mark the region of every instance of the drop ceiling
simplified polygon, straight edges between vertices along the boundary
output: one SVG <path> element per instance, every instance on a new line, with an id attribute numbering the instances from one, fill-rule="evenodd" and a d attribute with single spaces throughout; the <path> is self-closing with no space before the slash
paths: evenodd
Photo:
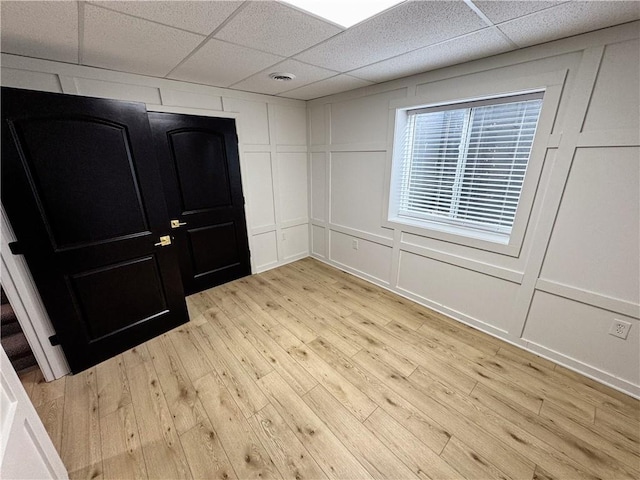
<path id="1" fill-rule="evenodd" d="M 252 92 L 306 100 L 485 57 L 639 19 L 640 1 L 495 1 L 473 0 L 437 1 L 406 1 L 352 27 L 346 29 L 278 1 L 92 1 L 28 2 L 3 0 L 0 4 L 2 52 Z M 271 72 L 292 72 L 297 78 L 287 82 L 278 82 L 268 78 Z"/>

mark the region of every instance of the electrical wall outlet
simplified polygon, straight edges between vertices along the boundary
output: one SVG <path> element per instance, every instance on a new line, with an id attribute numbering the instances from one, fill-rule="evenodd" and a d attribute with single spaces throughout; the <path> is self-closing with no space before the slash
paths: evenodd
<path id="1" fill-rule="evenodd" d="M 284 232 L 282 232 L 281 237 L 284 242 L 286 239 L 286 233 Z"/>
<path id="2" fill-rule="evenodd" d="M 358 250 L 359 246 L 358 241 L 357 239 L 352 239 L 352 247 L 354 250 Z"/>
<path id="3" fill-rule="evenodd" d="M 623 321 L 618 319 L 614 319 L 610 329 L 609 334 L 623 339 L 627 338 L 631 325 L 629 322 Z"/>

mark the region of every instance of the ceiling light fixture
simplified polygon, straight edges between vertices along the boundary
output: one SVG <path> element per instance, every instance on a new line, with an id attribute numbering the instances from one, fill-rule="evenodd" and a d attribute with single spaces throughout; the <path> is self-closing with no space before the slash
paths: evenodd
<path id="1" fill-rule="evenodd" d="M 401 3 L 405 0 L 284 0 L 284 2 L 343 27 L 348 28 L 365 20 L 397 4 Z"/>
<path id="2" fill-rule="evenodd" d="M 296 78 L 294 74 L 282 72 L 275 72 L 268 74 L 270 78 L 276 81 L 281 81 L 283 82 L 290 81 Z"/>

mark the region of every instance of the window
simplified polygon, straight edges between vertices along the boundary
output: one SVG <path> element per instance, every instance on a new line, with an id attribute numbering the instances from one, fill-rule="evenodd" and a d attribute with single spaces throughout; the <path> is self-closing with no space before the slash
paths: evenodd
<path id="1" fill-rule="evenodd" d="M 542 105 L 543 91 L 464 103 L 430 107 L 401 109 L 398 114 L 392 173 L 390 220 L 430 228 L 507 243 L 513 226 Z"/>

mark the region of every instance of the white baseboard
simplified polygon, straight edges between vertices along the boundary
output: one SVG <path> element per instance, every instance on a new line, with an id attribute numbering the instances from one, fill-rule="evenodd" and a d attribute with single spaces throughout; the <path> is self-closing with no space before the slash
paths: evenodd
<path id="1" fill-rule="evenodd" d="M 255 274 L 260 273 L 297 261 L 310 256 L 308 252 L 303 253 L 299 254 L 283 259 L 282 261 L 274 262 L 260 266 L 255 268 Z"/>
<path id="2" fill-rule="evenodd" d="M 640 400 L 640 387 L 622 379 L 565 355 L 532 342 L 528 341 L 525 349 L 535 354 L 547 359 L 568 369 L 583 375 L 607 386 Z"/>

